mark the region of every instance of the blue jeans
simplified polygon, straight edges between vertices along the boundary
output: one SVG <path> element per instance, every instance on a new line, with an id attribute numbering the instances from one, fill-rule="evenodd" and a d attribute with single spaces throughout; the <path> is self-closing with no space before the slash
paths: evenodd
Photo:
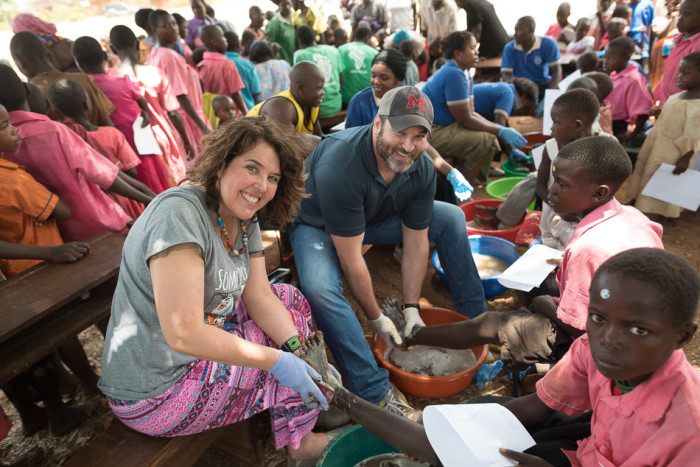
<path id="1" fill-rule="evenodd" d="M 307 225 L 296 225 L 289 235 L 302 290 L 310 304 L 313 316 L 344 377 L 344 382 L 352 392 L 373 403 L 378 403 L 389 393 L 388 371 L 377 366 L 353 309 L 343 295 L 342 280 L 342 270 L 331 237 L 325 230 Z M 474 317 L 486 311 L 485 295 L 470 251 L 464 214 L 457 206 L 436 201 L 428 234 L 430 240 L 435 241 L 441 263 L 452 289 L 452 299 L 457 311 L 467 316 Z M 402 241 L 400 216 L 393 216 L 377 224 L 367 227 L 364 238 L 366 244 L 392 244 Z"/>

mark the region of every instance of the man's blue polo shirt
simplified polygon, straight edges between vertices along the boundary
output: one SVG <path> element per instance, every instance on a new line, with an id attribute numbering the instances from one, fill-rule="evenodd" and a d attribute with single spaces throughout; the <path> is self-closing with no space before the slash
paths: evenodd
<path id="1" fill-rule="evenodd" d="M 559 62 L 560 57 L 560 53 L 556 43 L 553 39 L 545 36 L 535 36 L 535 42 L 531 49 L 527 52 L 513 40 L 506 45 L 503 52 L 501 66 L 501 71 L 510 71 L 513 77 L 518 77 L 527 78 L 538 84 L 545 83 L 551 81 L 551 77 L 549 73 L 549 65 Z"/>
<path id="2" fill-rule="evenodd" d="M 306 160 L 304 169 L 308 175 L 305 188 L 310 197 L 303 199 L 299 213 L 293 223 L 310 225 L 323 229 L 330 234 L 345 237 L 352 237 L 364 233 L 367 228 L 397 214 L 408 228 L 418 230 L 427 228 L 431 221 L 436 186 L 435 167 L 429 156 L 425 153 L 405 172 L 397 174 L 388 187 L 379 172 L 372 145 L 372 124 L 337 132 L 325 137 Z"/>
<path id="3" fill-rule="evenodd" d="M 448 60 L 428 81 L 425 85 L 422 90 L 429 98 L 433 106 L 434 114 L 433 124 L 443 126 L 447 126 L 456 121 L 450 112 L 448 106 L 451 104 L 469 103 L 471 96 L 471 77 L 467 78 L 463 70 L 452 60 Z"/>
<path id="4" fill-rule="evenodd" d="M 500 113 L 508 117 L 512 111 L 516 93 L 515 86 L 513 83 L 499 82 L 477 83 L 473 87 L 474 110 L 479 114 L 488 120 L 493 121 L 496 113 Z"/>

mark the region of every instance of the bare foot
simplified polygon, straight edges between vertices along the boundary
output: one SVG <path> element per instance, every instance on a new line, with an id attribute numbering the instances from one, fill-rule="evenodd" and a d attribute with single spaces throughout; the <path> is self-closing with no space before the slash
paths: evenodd
<path id="1" fill-rule="evenodd" d="M 490 229 L 496 230 L 500 222 L 496 216 L 492 216 L 486 217 L 478 215 L 474 215 L 474 220 L 476 223 L 481 225 Z"/>
<path id="2" fill-rule="evenodd" d="M 323 433 L 317 433 L 311 432 L 302 438 L 299 448 L 295 449 L 288 447 L 289 456 L 294 460 L 300 460 L 313 459 L 319 456 L 329 443 L 328 437 Z"/>
<path id="3" fill-rule="evenodd" d="M 496 214 L 498 207 L 493 207 L 481 205 L 478 204 L 474 207 L 478 210 L 484 213 L 491 214 Z"/>

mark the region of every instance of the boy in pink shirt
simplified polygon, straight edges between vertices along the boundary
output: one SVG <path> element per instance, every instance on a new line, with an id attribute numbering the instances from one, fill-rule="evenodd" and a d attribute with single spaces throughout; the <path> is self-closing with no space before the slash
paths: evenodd
<path id="1" fill-rule="evenodd" d="M 632 171 L 631 161 L 622 146 L 614 139 L 607 136 L 590 136 L 573 141 L 562 148 L 552 163 L 553 182 L 548 187 L 547 204 L 564 219 L 578 223 L 571 238 L 567 244 L 557 277 L 560 289 L 560 297 L 545 295 L 534 297 L 527 311 L 499 312 L 487 312 L 468 321 L 421 328 L 414 336 L 407 339 L 407 345 L 431 345 L 463 349 L 492 343 L 502 345 L 501 358 L 510 366 L 523 366 L 536 363 L 555 363 L 563 357 L 574 340 L 585 332 L 589 288 L 593 274 L 606 259 L 621 251 L 637 247 L 664 248 L 661 241 L 662 227 L 651 221 L 635 208 L 621 205 L 613 196 Z"/>
<path id="2" fill-rule="evenodd" d="M 53 121 L 42 115 L 29 112 L 22 82 L 10 67 L 0 64 L 0 103 L 8 109 L 11 122 L 18 130 L 24 142 L 16 152 L 2 153 L 2 157 L 23 166 L 36 180 L 61 197 L 72 210 L 72 218 L 58 224 L 65 241 L 82 241 L 104 230 L 127 234 L 127 224 L 131 219 L 118 204 L 108 197 L 103 190 L 114 192 L 148 205 L 152 198 L 136 190 L 126 181 L 128 176 L 120 173 L 118 168 L 98 153 L 64 125 Z"/>
<path id="3" fill-rule="evenodd" d="M 220 95 L 231 96 L 238 110 L 238 116 L 244 116 L 249 110 L 242 98 L 240 92 L 245 86 L 233 61 L 224 55 L 228 45 L 227 41 L 220 27 L 215 25 L 204 26 L 200 32 L 200 37 L 207 50 L 203 56 L 203 60 L 197 64 L 198 73 L 204 87 L 204 91 Z"/>
<path id="4" fill-rule="evenodd" d="M 143 118 L 142 128 L 148 126 L 150 122 L 150 114 L 145 100 L 134 84 L 126 77 L 119 78 L 107 75 L 105 69 L 106 54 L 98 41 L 91 37 L 85 36 L 79 38 L 74 42 L 72 50 L 73 56 L 81 72 L 90 75 L 102 91 L 116 107 L 110 117 L 116 128 L 123 133 L 133 150 L 137 151 L 134 141 L 133 124 L 140 114 Z"/>
<path id="5" fill-rule="evenodd" d="M 649 117 L 653 102 L 643 77 L 636 65 L 628 62 L 634 50 L 634 41 L 628 37 L 620 37 L 612 41 L 606 49 L 604 59 L 604 70 L 609 73 L 613 83 L 613 89 L 607 99 L 611 105 L 613 124 L 613 133 L 624 144 L 628 144 L 631 140 L 640 136 Z M 634 130 L 630 133 L 628 129 L 628 124 L 634 124 Z"/>
<path id="6" fill-rule="evenodd" d="M 673 253 L 651 248 L 639 248 L 622 252 L 607 260 L 596 272 L 591 283 L 586 335 L 576 340 L 567 355 L 537 384 L 537 393 L 505 402 L 505 406 L 528 428 L 544 423 L 557 410 L 576 417 L 592 409 L 591 436 L 579 440 L 576 451 L 563 451 L 572 465 L 598 465 L 602 466 L 643 465 L 681 466 L 694 465 L 700 453 L 700 374 L 687 360 L 682 347 L 691 341 L 697 329 L 695 320 L 700 284 L 696 271 L 683 259 Z M 501 449 L 502 454 L 527 466 L 543 460 L 531 455 Z"/>
<path id="7" fill-rule="evenodd" d="M 194 150 L 194 155 L 188 155 L 188 161 L 196 157 L 201 150 L 201 139 L 203 135 L 211 132 L 210 125 L 202 110 L 203 99 L 200 82 L 196 71 L 186 63 L 185 59 L 170 47 L 179 39 L 178 28 L 172 16 L 164 10 L 156 10 L 149 15 L 149 21 L 158 40 L 158 45 L 153 48 L 147 60 L 147 64 L 157 66 L 167 77 L 180 105 L 180 112 L 188 138 Z"/>

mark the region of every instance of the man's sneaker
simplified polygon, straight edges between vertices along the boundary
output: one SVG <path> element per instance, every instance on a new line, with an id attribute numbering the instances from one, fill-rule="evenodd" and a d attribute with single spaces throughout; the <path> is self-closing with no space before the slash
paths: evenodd
<path id="1" fill-rule="evenodd" d="M 389 394 L 378 404 L 378 406 L 415 422 L 422 423 L 422 413 L 409 405 L 404 395 L 397 389 L 395 385 L 390 383 L 390 389 Z"/>

